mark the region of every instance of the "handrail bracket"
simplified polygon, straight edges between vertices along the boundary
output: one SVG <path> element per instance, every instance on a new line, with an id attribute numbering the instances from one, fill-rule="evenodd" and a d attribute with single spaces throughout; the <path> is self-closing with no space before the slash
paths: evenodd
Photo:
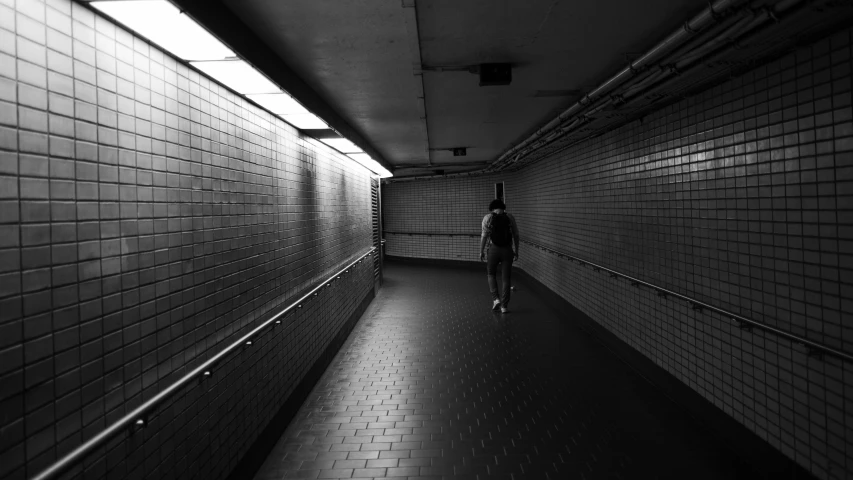
<path id="1" fill-rule="evenodd" d="M 737 318 L 733 318 L 737 323 L 739 329 L 740 329 L 747 332 L 751 332 L 754 326 L 750 323 Z"/>

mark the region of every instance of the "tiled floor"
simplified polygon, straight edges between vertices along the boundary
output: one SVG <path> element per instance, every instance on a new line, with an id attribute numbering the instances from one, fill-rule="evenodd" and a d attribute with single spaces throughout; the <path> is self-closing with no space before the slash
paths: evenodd
<path id="1" fill-rule="evenodd" d="M 509 314 L 492 313 L 484 271 L 388 263 L 384 286 L 260 470 L 256 479 L 310 478 L 509 479 L 675 478 L 756 478 L 740 460 L 704 434 L 679 409 L 594 340 L 572 325 L 572 318 L 561 318 L 518 283 Z"/>

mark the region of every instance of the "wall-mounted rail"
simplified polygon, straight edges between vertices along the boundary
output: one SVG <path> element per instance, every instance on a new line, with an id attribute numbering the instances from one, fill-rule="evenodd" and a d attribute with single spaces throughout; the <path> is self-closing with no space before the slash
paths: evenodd
<path id="1" fill-rule="evenodd" d="M 555 255 L 559 258 L 577 262 L 581 266 L 589 266 L 595 271 L 608 273 L 611 277 L 628 279 L 632 286 L 638 287 L 643 286 L 648 287 L 656 291 L 658 296 L 665 298 L 674 297 L 688 302 L 695 311 L 712 311 L 732 320 L 743 330 L 749 331 L 754 328 L 768 332 L 787 339 L 792 342 L 806 347 L 809 355 L 814 356 L 830 355 L 849 362 L 853 362 L 853 356 L 829 346 L 818 343 L 800 336 L 748 318 L 721 308 L 716 307 L 696 299 L 653 284 L 567 253 L 533 242 L 522 240 L 522 242 L 538 249 Z"/>
<path id="2" fill-rule="evenodd" d="M 481 233 L 451 233 L 429 232 L 430 233 L 422 232 L 402 232 L 386 231 L 382 233 L 395 235 L 418 236 L 426 236 L 430 237 L 435 236 L 463 237 L 472 237 L 479 238 Z"/>
<path id="3" fill-rule="evenodd" d="M 373 247 L 364 254 L 316 286 L 301 297 L 244 335 L 221 350 L 199 366 L 170 385 L 153 397 L 103 430 L 87 441 L 55 462 L 32 479 L 35 480 L 46 480 L 56 478 L 115 436 L 133 426 L 145 424 L 146 418 L 158 405 L 190 384 L 193 379 L 209 377 L 215 366 L 226 360 L 229 355 L 238 351 L 242 347 L 252 344 L 252 339 L 267 330 L 281 324 L 281 319 L 292 311 L 299 309 L 322 289 L 350 272 L 355 266 L 378 252 L 377 248 Z"/>

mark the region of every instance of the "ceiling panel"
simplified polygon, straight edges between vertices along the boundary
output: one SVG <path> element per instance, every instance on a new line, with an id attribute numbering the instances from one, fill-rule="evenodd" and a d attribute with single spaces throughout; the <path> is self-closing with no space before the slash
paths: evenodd
<path id="1" fill-rule="evenodd" d="M 375 147 L 394 167 L 420 165 L 434 170 L 450 163 L 449 171 L 493 160 L 577 100 L 579 93 L 591 89 L 627 64 L 632 55 L 642 53 L 707 5 L 706 0 L 599 0 L 595 2 L 536 0 L 495 1 L 491 0 L 402 0 L 358 0 L 343 2 L 331 0 L 223 0 L 224 4 L 272 48 L 275 53 Z M 480 87 L 478 75 L 463 70 L 467 67 L 490 62 L 512 62 L 512 85 Z M 410 45 L 412 27 L 406 24 L 406 7 L 416 6 L 419 52 L 422 57 L 426 123 L 418 110 L 419 77 L 414 75 Z M 467 156 L 455 157 L 446 148 L 468 147 Z M 440 68 L 459 68 L 464 71 L 435 71 Z M 420 172 L 409 167 L 407 174 Z"/>

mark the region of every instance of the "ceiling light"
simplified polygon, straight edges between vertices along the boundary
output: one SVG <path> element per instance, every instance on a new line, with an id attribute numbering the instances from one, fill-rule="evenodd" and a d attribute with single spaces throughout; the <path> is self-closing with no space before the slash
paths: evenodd
<path id="1" fill-rule="evenodd" d="M 272 94 L 255 94 L 246 96 L 274 114 L 281 115 L 306 114 L 311 113 L 289 95 L 284 93 L 276 93 Z"/>
<path id="2" fill-rule="evenodd" d="M 324 121 L 315 115 L 310 113 L 305 114 L 285 115 L 280 116 L 289 123 L 299 129 L 325 129 L 329 127 Z"/>
<path id="3" fill-rule="evenodd" d="M 242 60 L 225 60 L 221 61 L 207 61 L 189 62 L 194 66 L 219 82 L 241 94 L 276 93 L 281 93 L 280 89 L 268 79 L 249 64 Z"/>
<path id="4" fill-rule="evenodd" d="M 380 164 L 374 160 L 366 153 L 357 153 L 353 154 L 349 154 L 348 156 L 381 178 L 393 177 L 392 173 L 386 169 Z"/>
<path id="5" fill-rule="evenodd" d="M 350 141 L 344 138 L 327 138 L 325 139 L 320 139 L 321 141 L 343 153 L 361 153 L 364 151 Z"/>
<path id="6" fill-rule="evenodd" d="M 91 6 L 116 20 L 184 61 L 204 60 L 218 60 L 235 56 L 233 52 L 203 28 L 168 2 L 163 0 L 138 0 L 134 1 L 100 1 L 90 2 Z"/>

